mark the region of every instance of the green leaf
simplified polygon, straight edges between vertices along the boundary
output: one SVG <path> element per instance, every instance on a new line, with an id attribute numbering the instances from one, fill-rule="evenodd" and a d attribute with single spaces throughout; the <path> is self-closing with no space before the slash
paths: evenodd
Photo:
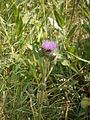
<path id="1" fill-rule="evenodd" d="M 90 105 L 90 99 L 88 97 L 84 97 L 81 101 L 81 107 L 85 109 Z"/>
<path id="2" fill-rule="evenodd" d="M 68 53 L 79 60 L 87 63 L 90 64 L 90 61 L 86 60 L 87 59 L 80 58 L 80 57 L 75 55 L 70 52 L 68 52 Z"/>
<path id="3" fill-rule="evenodd" d="M 64 24 L 64 20 L 62 16 L 55 10 L 54 9 L 54 14 L 57 22 L 60 27 L 63 28 Z"/>
<path id="4" fill-rule="evenodd" d="M 70 66 L 68 65 L 70 64 L 68 60 L 64 60 L 62 63 L 62 65 L 66 66 Z"/>
<path id="5" fill-rule="evenodd" d="M 90 34 L 90 25 L 87 25 L 86 23 L 81 26 Z"/>
<path id="6" fill-rule="evenodd" d="M 73 35 L 76 29 L 77 25 L 74 25 L 70 30 L 67 36 L 67 38 L 71 38 Z"/>

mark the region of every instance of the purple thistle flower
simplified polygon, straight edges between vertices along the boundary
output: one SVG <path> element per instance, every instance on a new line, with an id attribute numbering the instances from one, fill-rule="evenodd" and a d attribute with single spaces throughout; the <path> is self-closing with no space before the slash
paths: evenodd
<path id="1" fill-rule="evenodd" d="M 43 49 L 47 51 L 51 51 L 50 52 L 54 51 L 57 47 L 56 43 L 53 41 L 48 40 L 44 40 L 42 43 L 42 47 L 41 45 L 42 49 Z"/>

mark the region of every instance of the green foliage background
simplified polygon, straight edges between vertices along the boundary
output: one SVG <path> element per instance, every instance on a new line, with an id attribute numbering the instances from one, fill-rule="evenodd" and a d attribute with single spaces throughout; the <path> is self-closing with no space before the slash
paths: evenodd
<path id="1" fill-rule="evenodd" d="M 0 0 L 0 109 L 0 120 L 89 120 L 90 118 L 90 72 L 90 11 L 90 4 L 89 0 Z M 46 39 L 54 40 L 58 46 L 56 56 L 57 54 L 57 59 L 56 63 L 46 58 L 41 56 L 40 51 L 42 41 Z"/>

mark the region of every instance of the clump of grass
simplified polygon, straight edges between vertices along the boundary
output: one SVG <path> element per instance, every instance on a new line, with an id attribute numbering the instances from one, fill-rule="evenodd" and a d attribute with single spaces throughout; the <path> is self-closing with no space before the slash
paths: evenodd
<path id="1" fill-rule="evenodd" d="M 16 1 L 18 0 L 1 1 L 0 4 L 0 65 L 0 101 L 2 112 L 2 116 L 0 113 L 0 119 L 11 120 L 47 120 L 68 120 L 72 119 L 75 120 L 79 120 L 89 119 L 90 95 L 90 60 L 89 48 L 90 34 L 90 22 L 89 7 L 90 3 L 85 1 L 77 0 L 49 1 L 40 0 L 36 1 L 32 0 L 30 1 L 22 0 Z"/>

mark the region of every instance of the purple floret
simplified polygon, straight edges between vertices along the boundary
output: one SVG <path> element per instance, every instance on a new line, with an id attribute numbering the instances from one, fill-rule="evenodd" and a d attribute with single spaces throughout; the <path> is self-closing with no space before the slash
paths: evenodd
<path id="1" fill-rule="evenodd" d="M 55 50 L 57 47 L 56 43 L 53 41 L 48 40 L 44 40 L 42 43 L 42 48 L 46 50 L 47 51 L 51 51 L 51 52 Z"/>

